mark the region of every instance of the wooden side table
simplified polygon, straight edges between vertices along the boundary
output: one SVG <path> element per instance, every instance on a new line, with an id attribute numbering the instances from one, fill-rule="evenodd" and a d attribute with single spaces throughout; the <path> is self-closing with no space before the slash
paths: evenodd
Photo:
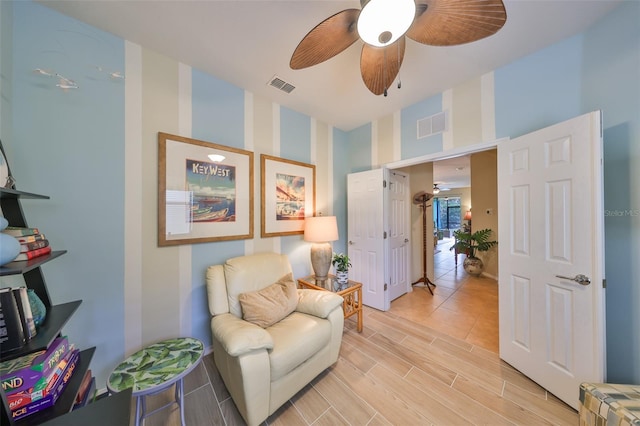
<path id="1" fill-rule="evenodd" d="M 347 285 L 342 287 L 338 284 L 334 275 L 329 275 L 327 280 L 321 281 L 316 281 L 315 276 L 311 275 L 297 280 L 300 288 L 304 288 L 327 291 L 331 291 L 343 297 L 343 310 L 345 319 L 357 314 L 357 331 L 362 333 L 363 325 L 362 285 L 362 283 L 351 280 L 348 281 Z"/>

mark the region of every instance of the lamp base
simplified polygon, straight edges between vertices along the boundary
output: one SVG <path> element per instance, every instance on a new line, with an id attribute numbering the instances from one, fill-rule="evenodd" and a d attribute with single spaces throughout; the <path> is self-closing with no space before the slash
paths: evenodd
<path id="1" fill-rule="evenodd" d="M 315 275 L 316 280 L 322 281 L 328 279 L 328 272 L 331 264 L 332 252 L 332 248 L 330 243 L 326 242 L 327 243 L 315 243 L 312 245 L 310 254 L 311 262 Z"/>

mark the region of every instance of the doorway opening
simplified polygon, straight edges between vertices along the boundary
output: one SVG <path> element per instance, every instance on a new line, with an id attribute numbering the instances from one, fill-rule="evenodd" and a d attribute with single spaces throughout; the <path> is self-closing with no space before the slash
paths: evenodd
<path id="1" fill-rule="evenodd" d="M 424 188 L 432 189 L 436 183 L 439 191 L 432 200 L 430 208 L 432 216 L 429 233 L 433 233 L 433 244 L 429 244 L 429 276 L 436 285 L 433 296 L 423 285 L 412 286 L 414 290 L 391 302 L 391 311 L 400 316 L 495 353 L 499 352 L 498 296 L 497 269 L 497 253 L 495 257 L 496 267 L 488 276 L 475 277 L 466 273 L 462 265 L 466 256 L 451 250 L 455 242 L 453 233 L 457 230 L 471 231 L 471 220 L 467 219 L 474 212 L 474 231 L 486 227 L 486 217 L 480 214 L 480 209 L 489 209 L 497 215 L 497 181 L 493 184 L 492 191 L 496 205 L 485 208 L 482 201 L 472 202 L 473 185 L 471 181 L 471 162 L 473 156 L 496 152 L 494 144 L 479 150 L 471 150 L 440 158 L 430 158 L 407 166 L 401 164 L 401 170 L 410 174 L 412 194 Z M 414 231 L 411 246 L 412 274 L 416 275 L 415 253 L 423 253 Z M 493 163 L 494 182 L 497 178 L 497 163 Z M 497 217 L 493 217 L 496 223 L 489 226 L 497 232 Z M 412 225 L 415 225 L 416 212 L 412 211 Z M 484 197 L 485 188 L 480 188 L 480 196 Z M 480 178 L 486 185 L 486 179 Z"/>

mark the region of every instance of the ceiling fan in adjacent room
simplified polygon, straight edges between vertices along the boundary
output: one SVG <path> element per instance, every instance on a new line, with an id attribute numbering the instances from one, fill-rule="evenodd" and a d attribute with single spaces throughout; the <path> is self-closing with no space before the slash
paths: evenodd
<path id="1" fill-rule="evenodd" d="M 503 27 L 506 21 L 506 11 L 502 0 L 360 0 L 361 9 L 347 9 L 337 13 L 321 22 L 308 33 L 297 46 L 290 60 L 290 68 L 295 69 L 303 69 L 323 62 L 342 52 L 359 39 L 364 42 L 360 60 L 361 75 L 367 88 L 376 95 L 387 95 L 387 91 L 398 74 L 404 56 L 406 36 L 419 43 L 436 46 L 451 46 L 476 41 L 494 34 Z"/>

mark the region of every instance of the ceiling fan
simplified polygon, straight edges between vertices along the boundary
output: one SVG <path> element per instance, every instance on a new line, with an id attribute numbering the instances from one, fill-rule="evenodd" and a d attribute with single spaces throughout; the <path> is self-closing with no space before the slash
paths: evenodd
<path id="1" fill-rule="evenodd" d="M 405 35 L 418 43 L 436 46 L 450 46 L 476 41 L 494 34 L 506 23 L 506 12 L 502 0 L 360 0 L 361 9 L 346 9 L 331 16 L 318 24 L 299 43 L 290 60 L 290 67 L 297 70 L 319 64 L 344 51 L 359 39 L 364 42 L 360 60 L 361 75 L 367 88 L 376 95 L 387 94 L 387 90 L 396 78 L 403 60 L 405 49 Z"/>
<path id="2" fill-rule="evenodd" d="M 450 191 L 451 189 L 447 187 L 442 187 L 441 189 L 438 185 L 442 184 L 440 183 L 434 183 L 433 186 L 433 194 L 437 194 L 441 192 L 442 191 Z"/>

